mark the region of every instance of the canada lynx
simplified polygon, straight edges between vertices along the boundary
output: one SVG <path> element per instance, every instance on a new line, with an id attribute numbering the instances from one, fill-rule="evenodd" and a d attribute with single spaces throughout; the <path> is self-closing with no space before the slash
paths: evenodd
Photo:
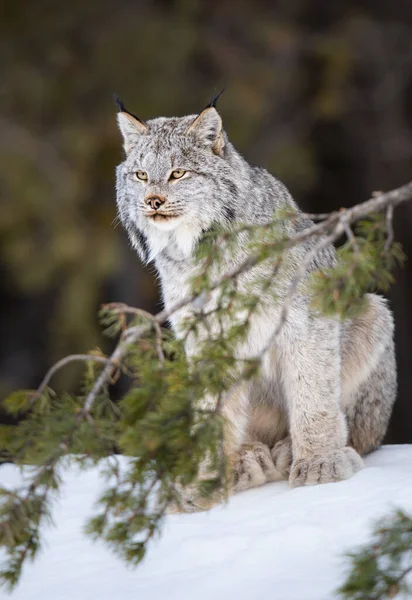
<path id="1" fill-rule="evenodd" d="M 308 295 L 299 290 L 294 297 L 287 320 L 276 339 L 276 345 L 267 354 L 259 378 L 228 393 L 221 407 L 230 431 L 226 450 L 234 464 L 235 489 L 244 489 L 277 479 L 288 478 L 292 486 L 331 482 L 349 478 L 363 466 L 361 456 L 378 447 L 386 431 L 396 392 L 396 371 L 393 336 L 393 319 L 384 299 L 374 294 L 367 295 L 367 308 L 361 316 L 343 321 L 320 316 L 310 309 Z M 204 233 L 214 225 L 230 226 L 235 222 L 246 224 L 266 224 L 279 207 L 298 208 L 283 184 L 263 169 L 250 166 L 229 142 L 213 100 L 200 114 L 176 118 L 156 118 L 146 123 L 129 113 L 119 100 L 118 124 L 123 137 L 126 159 L 117 167 L 117 201 L 120 218 L 129 235 L 132 244 L 144 262 L 153 261 L 159 274 L 164 303 L 167 309 L 189 293 L 188 281 L 197 268 L 192 253 Z M 297 268 L 315 242 L 310 240 L 287 251 L 287 278 L 276 291 L 277 301 L 269 300 L 264 312 L 252 318 L 247 343 L 242 346 L 242 357 L 254 356 L 265 347 L 278 322 L 283 296 Z M 290 236 L 313 223 L 303 217 L 279 223 L 283 236 Z M 333 265 L 335 250 L 330 246 L 323 249 L 316 258 L 316 269 Z M 169 321 L 178 336 L 188 308 L 173 315 Z M 221 267 L 224 271 L 245 259 L 245 250 L 239 247 L 230 263 Z M 239 287 L 246 286 L 246 274 L 239 278 Z M 196 349 L 189 341 L 187 349 L 189 355 Z"/>

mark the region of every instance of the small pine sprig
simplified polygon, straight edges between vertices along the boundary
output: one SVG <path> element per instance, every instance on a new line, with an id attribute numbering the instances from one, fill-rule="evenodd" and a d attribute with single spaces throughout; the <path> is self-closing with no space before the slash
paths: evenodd
<path id="1" fill-rule="evenodd" d="M 393 270 L 398 265 L 402 265 L 406 257 L 399 243 L 392 243 L 388 248 L 387 241 L 386 222 L 381 214 L 371 215 L 369 219 L 360 221 L 355 228 L 355 235 L 351 236 L 336 252 L 336 264 L 331 267 L 314 272 L 309 278 L 309 289 L 312 299 L 312 308 L 328 316 L 337 315 L 343 318 L 352 317 L 359 313 L 364 306 L 365 293 L 378 291 L 386 292 L 394 281 Z"/>
<path id="2" fill-rule="evenodd" d="M 51 522 L 50 505 L 51 490 L 56 490 L 59 485 L 55 471 L 51 469 L 43 469 L 41 473 L 41 491 L 29 490 L 25 496 L 21 497 L 16 492 L 0 488 L 0 545 L 6 552 L 7 560 L 5 565 L 0 571 L 0 581 L 10 592 L 20 579 L 23 565 L 27 559 L 34 560 L 40 548 L 40 528 L 46 522 Z"/>
<path id="3" fill-rule="evenodd" d="M 412 516 L 403 511 L 399 510 L 390 516 L 376 524 L 371 541 L 356 551 L 348 554 L 351 569 L 344 584 L 339 588 L 338 593 L 343 600 L 388 600 L 396 597 L 403 598 L 409 598 L 412 594 Z"/>

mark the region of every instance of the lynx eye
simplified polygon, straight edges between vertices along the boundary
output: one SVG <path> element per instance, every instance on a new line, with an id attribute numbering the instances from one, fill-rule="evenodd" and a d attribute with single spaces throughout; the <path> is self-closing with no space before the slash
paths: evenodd
<path id="1" fill-rule="evenodd" d="M 187 172 L 184 170 L 173 170 L 170 177 L 172 179 L 179 179 L 183 177 L 183 175 Z"/>
<path id="2" fill-rule="evenodd" d="M 143 171 L 139 170 L 135 173 L 135 174 L 137 178 L 138 179 L 142 181 L 147 181 L 148 177 L 147 178 L 147 173 Z"/>

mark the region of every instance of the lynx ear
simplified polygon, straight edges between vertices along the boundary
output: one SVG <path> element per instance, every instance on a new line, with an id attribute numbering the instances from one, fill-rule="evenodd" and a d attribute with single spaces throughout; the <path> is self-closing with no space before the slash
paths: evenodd
<path id="1" fill-rule="evenodd" d="M 215 107 L 213 106 L 207 106 L 191 124 L 187 130 L 185 135 L 193 135 L 207 146 L 208 146 L 217 154 L 222 155 L 224 144 L 224 140 L 222 126 L 222 120 Z"/>
<path id="2" fill-rule="evenodd" d="M 145 135 L 148 133 L 149 129 L 147 124 L 134 115 L 127 111 L 123 103 L 119 97 L 115 95 L 115 100 L 119 111 L 117 114 L 117 119 L 119 128 L 123 137 L 125 153 L 128 154 L 130 150 L 136 143 L 141 135 Z"/>

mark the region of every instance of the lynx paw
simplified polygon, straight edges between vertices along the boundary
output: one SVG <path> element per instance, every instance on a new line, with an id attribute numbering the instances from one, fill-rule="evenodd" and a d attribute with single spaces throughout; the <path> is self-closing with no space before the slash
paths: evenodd
<path id="1" fill-rule="evenodd" d="M 217 491 L 207 497 L 200 494 L 196 486 L 188 486 L 178 490 L 178 499 L 170 504 L 167 509 L 167 514 L 189 513 L 206 511 L 225 500 L 227 496 L 224 491 Z"/>
<path id="2" fill-rule="evenodd" d="M 357 452 L 353 448 L 345 447 L 344 448 L 326 453 L 323 455 L 316 455 L 309 459 L 298 459 L 293 462 L 289 479 L 290 485 L 294 487 L 306 485 L 313 485 L 322 483 L 335 482 L 349 478 L 357 472 L 363 467 L 363 461 Z"/>
<path id="3" fill-rule="evenodd" d="M 234 466 L 234 491 L 242 491 L 250 488 L 259 486 L 267 482 L 276 481 L 282 479 L 281 473 L 275 468 L 269 447 L 259 442 L 255 442 L 250 444 L 244 444 L 241 448 Z"/>
<path id="4" fill-rule="evenodd" d="M 276 443 L 272 449 L 271 454 L 275 468 L 281 473 L 283 479 L 288 479 L 293 459 L 292 450 L 292 444 L 291 439 L 288 435 L 286 438 Z"/>

